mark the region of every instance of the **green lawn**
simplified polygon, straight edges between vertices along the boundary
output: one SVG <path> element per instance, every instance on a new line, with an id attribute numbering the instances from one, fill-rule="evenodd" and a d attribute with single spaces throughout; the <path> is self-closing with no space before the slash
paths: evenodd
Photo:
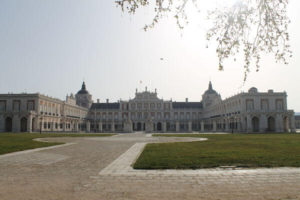
<path id="1" fill-rule="evenodd" d="M 257 167 L 281 167 L 285 166 L 294 167 L 300 167 L 300 134 L 238 134 L 222 135 L 184 134 L 182 135 L 153 135 L 156 136 L 194 137 L 204 137 L 209 139 L 207 141 L 195 142 L 173 143 L 148 144 L 134 165 L 134 169 L 185 169 L 208 168 L 223 166 Z"/>
<path id="2" fill-rule="evenodd" d="M 87 137 L 94 136 L 92 137 L 105 136 L 111 136 L 114 134 L 73 134 L 69 133 L 65 134 L 59 133 L 44 133 L 40 134 L 36 133 L 0 133 L 0 155 L 12 152 L 20 151 L 24 150 L 37 148 L 51 146 L 60 144 L 64 144 L 62 143 L 58 143 L 50 142 L 52 143 L 44 142 L 34 141 L 32 140 L 36 138 L 55 137 Z"/>

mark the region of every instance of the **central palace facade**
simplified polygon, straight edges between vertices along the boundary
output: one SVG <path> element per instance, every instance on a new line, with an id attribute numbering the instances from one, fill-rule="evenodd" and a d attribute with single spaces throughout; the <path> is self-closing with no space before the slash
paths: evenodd
<path id="1" fill-rule="evenodd" d="M 158 98 L 156 90 L 153 92 L 147 90 L 140 92 L 136 89 L 135 98 L 126 101 L 110 102 L 107 99 L 106 102 L 93 102 L 91 94 L 87 90 L 84 81 L 82 87 L 75 96 L 73 95 L 67 96 L 65 101 L 39 94 L 0 94 L 0 132 L 132 132 L 136 131 L 155 132 L 295 132 L 294 110 L 287 110 L 287 96 L 286 92 L 275 92 L 271 89 L 266 92 L 260 92 L 255 88 L 250 88 L 248 92 L 243 92 L 226 99 L 222 100 L 220 95 L 214 90 L 210 81 L 208 88 L 202 95 L 202 101 L 196 102 L 189 102 L 187 98 L 185 102 L 178 102 L 171 100 L 165 100 Z"/>

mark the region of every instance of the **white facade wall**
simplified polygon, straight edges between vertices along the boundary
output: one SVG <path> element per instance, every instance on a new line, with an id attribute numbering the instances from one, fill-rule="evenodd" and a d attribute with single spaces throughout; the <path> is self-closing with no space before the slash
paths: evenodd
<path id="1" fill-rule="evenodd" d="M 68 96 L 66 101 L 65 101 L 38 94 L 0 94 L 0 132 L 4 132 L 8 123 L 7 118 L 11 118 L 12 122 L 12 132 L 19 132 L 26 127 L 26 132 L 37 131 L 51 132 L 60 131 L 85 131 L 89 132 L 98 131 L 132 131 L 143 130 L 151 132 L 164 132 L 173 131 L 180 132 L 203 131 L 252 132 L 281 132 L 294 131 L 295 125 L 294 112 L 291 110 L 287 110 L 287 97 L 286 92 L 276 93 L 271 90 L 267 92 L 258 92 L 256 88 L 251 88 L 247 93 L 241 93 L 226 99 L 222 100 L 220 95 L 213 89 L 210 82 L 209 88 L 202 96 L 202 102 L 178 102 L 170 100 L 166 101 L 157 97 L 157 93 L 148 91 L 140 92 L 136 92 L 134 99 L 126 101 L 120 101 L 117 103 L 93 103 L 91 108 L 86 108 L 76 105 L 74 95 Z M 30 101 L 34 101 L 34 108 L 30 110 L 27 109 Z M 20 102 L 20 109 L 16 110 L 13 102 Z M 1 110 L 1 102 L 6 102 L 6 110 Z M 85 90 L 83 95 L 88 95 L 90 103 L 92 102 L 90 94 Z M 22 118 L 26 119 L 27 125 L 21 124 Z"/>

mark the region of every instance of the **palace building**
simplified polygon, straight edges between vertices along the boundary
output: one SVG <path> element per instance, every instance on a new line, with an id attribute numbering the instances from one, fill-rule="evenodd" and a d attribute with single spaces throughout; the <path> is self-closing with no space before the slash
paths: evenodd
<path id="1" fill-rule="evenodd" d="M 126 132 L 142 131 L 149 132 L 243 132 L 247 133 L 258 132 L 295 132 L 295 120 L 293 110 L 288 110 L 287 105 L 287 94 L 284 92 L 275 92 L 272 90 L 265 92 L 260 92 L 255 88 L 250 88 L 248 92 L 238 94 L 226 99 L 222 100 L 221 96 L 214 90 L 210 81 L 208 88 L 202 96 L 202 101 L 196 102 L 189 102 L 187 98 L 185 102 L 178 102 L 171 100 L 165 100 L 158 98 L 157 91 L 152 92 L 147 90 L 140 92 L 136 89 L 135 98 L 126 101 L 110 102 L 107 98 L 106 102 L 93 102 L 91 94 L 87 90 L 84 81 L 81 89 L 74 95 L 67 96 L 65 101 L 40 94 L 0 94 L 0 132 Z"/>

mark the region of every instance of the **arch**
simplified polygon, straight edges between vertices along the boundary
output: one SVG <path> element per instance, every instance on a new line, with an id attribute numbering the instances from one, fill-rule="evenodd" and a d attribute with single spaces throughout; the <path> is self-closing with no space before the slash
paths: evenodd
<path id="1" fill-rule="evenodd" d="M 12 132 L 12 118 L 10 117 L 6 117 L 5 122 L 5 131 L 8 132 Z"/>
<path id="2" fill-rule="evenodd" d="M 159 122 L 157 124 L 157 131 L 162 131 L 162 124 L 163 123 Z"/>
<path id="3" fill-rule="evenodd" d="M 138 121 L 136 130 L 138 131 L 142 131 L 142 124 L 143 123 L 139 122 Z"/>
<path id="4" fill-rule="evenodd" d="M 252 120 L 252 131 L 255 132 L 259 132 L 259 118 L 257 117 L 253 117 Z"/>
<path id="5" fill-rule="evenodd" d="M 21 125 L 20 128 L 21 126 L 21 132 L 27 132 L 27 118 L 26 117 L 22 117 L 20 121 Z"/>
<path id="6" fill-rule="evenodd" d="M 267 120 L 268 122 L 268 129 L 266 130 L 271 131 L 275 131 L 275 118 L 271 116 L 267 118 L 269 119 Z"/>
<path id="7" fill-rule="evenodd" d="M 170 131 L 171 129 L 171 125 L 169 121 L 168 123 L 167 121 L 166 126 L 167 131 Z"/>

